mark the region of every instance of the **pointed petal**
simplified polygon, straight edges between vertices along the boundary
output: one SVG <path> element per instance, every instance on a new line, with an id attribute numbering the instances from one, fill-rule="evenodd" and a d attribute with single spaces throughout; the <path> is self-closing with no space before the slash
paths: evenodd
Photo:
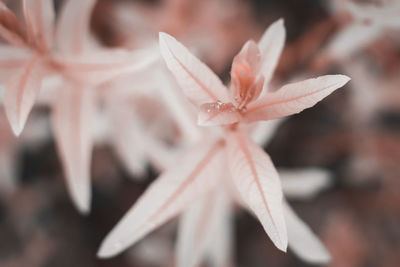
<path id="1" fill-rule="evenodd" d="M 209 232 L 209 236 L 205 252 L 210 261 L 211 266 L 220 267 L 234 266 L 232 262 L 233 262 L 233 225 L 234 222 L 231 208 L 232 209 L 230 201 L 226 193 L 220 190 L 220 192 L 218 192 L 213 215 L 211 223 L 213 224 Z"/>
<path id="2" fill-rule="evenodd" d="M 91 13 L 96 2 L 96 0 L 85 0 L 81 1 L 71 0 L 67 0 L 62 8 L 56 31 L 56 40 L 57 46 L 63 54 L 78 54 L 82 52 L 87 41 L 90 31 L 90 23 Z"/>
<path id="3" fill-rule="evenodd" d="M 112 126 L 111 131 L 113 147 L 129 172 L 135 177 L 140 176 L 145 173 L 146 161 L 142 137 L 140 133 L 142 133 L 136 117 L 133 113 L 132 109 L 121 103 L 114 103 L 110 111 L 112 115 L 111 119 L 112 121 Z"/>
<path id="4" fill-rule="evenodd" d="M 41 85 L 40 62 L 38 56 L 34 56 L 27 62 L 26 66 L 10 78 L 6 85 L 4 100 L 4 104 L 7 117 L 11 125 L 13 132 L 17 137 L 22 132 L 28 116 L 34 104 Z"/>
<path id="5" fill-rule="evenodd" d="M 190 267 L 199 266 L 206 256 L 209 255 L 212 265 L 218 267 L 229 266 L 231 251 L 232 220 L 230 210 L 229 200 L 224 192 L 213 192 L 197 203 L 184 213 L 179 224 L 177 246 L 176 250 L 177 254 L 177 267 Z"/>
<path id="6" fill-rule="evenodd" d="M 27 26 L 28 35 L 32 41 L 37 45 L 39 49 L 43 49 L 46 50 L 52 47 L 53 43 L 54 30 L 55 12 L 53 2 L 53 0 L 23 0 L 23 8 L 25 19 Z"/>
<path id="7" fill-rule="evenodd" d="M 345 60 L 347 59 L 355 53 L 356 53 L 378 37 L 382 32 L 381 28 L 373 25 L 352 24 L 341 31 L 333 37 L 330 41 L 328 46 L 324 52 L 325 54 L 336 61 Z"/>
<path id="8" fill-rule="evenodd" d="M 207 103 L 200 106 L 199 114 L 198 119 L 198 124 L 201 126 L 210 126 L 223 125 L 232 124 L 238 122 L 242 117 L 240 113 L 236 109 L 234 105 L 230 103 L 226 104 L 217 102 L 218 103 Z"/>
<path id="9" fill-rule="evenodd" d="M 28 41 L 26 32 L 22 24 L 12 11 L 8 9 L 4 3 L 0 2 L 0 36 L 8 42 L 13 45 L 18 46 L 27 46 Z"/>
<path id="10" fill-rule="evenodd" d="M 215 204 L 215 196 L 213 193 L 197 202 L 184 213 L 179 222 L 178 237 L 176 248 L 177 267 L 192 267 L 199 266 L 202 261 L 204 256 L 206 243 L 211 226 L 211 218 Z"/>
<path id="11" fill-rule="evenodd" d="M 284 206 L 285 217 L 287 225 L 288 230 L 289 244 L 289 248 L 299 257 L 305 261 L 309 263 L 318 264 L 326 264 L 330 261 L 330 257 L 329 253 L 321 242 L 315 234 L 311 230 L 294 212 L 286 202 Z"/>
<path id="12" fill-rule="evenodd" d="M 313 197 L 322 190 L 328 187 L 331 183 L 331 174 L 327 170 L 315 168 L 307 168 L 309 169 L 287 170 L 278 170 L 281 178 L 283 191 L 285 196 L 289 198 L 309 199 Z"/>
<path id="13" fill-rule="evenodd" d="M 227 139 L 227 143 L 228 163 L 234 183 L 242 198 L 249 208 L 258 218 L 262 224 L 265 230 L 275 245 L 282 251 L 286 251 L 287 243 L 287 238 L 285 221 L 283 216 L 282 199 L 282 190 L 278 174 L 272 162 L 267 154 L 257 145 L 248 138 L 239 133 L 231 133 Z"/>
<path id="14" fill-rule="evenodd" d="M 344 75 L 327 75 L 320 77 L 286 85 L 275 92 L 268 93 L 258 100 L 249 104 L 247 110 L 244 115 L 244 120 L 247 122 L 251 122 L 259 120 L 270 120 L 280 118 L 301 112 L 305 109 L 313 106 L 327 96 L 337 89 L 345 85 L 350 79 L 350 78 Z"/>
<path id="15" fill-rule="evenodd" d="M 266 85 L 269 84 L 283 49 L 285 41 L 286 35 L 283 18 L 279 20 L 270 25 L 261 38 L 258 44 L 260 50 L 262 55 L 261 72 L 264 76 L 264 82 Z"/>
<path id="16" fill-rule="evenodd" d="M 215 186 L 215 181 L 218 177 L 214 177 L 215 168 L 218 168 L 222 154 L 222 141 L 208 144 L 202 143 L 191 149 L 172 167 L 161 175 L 138 200 L 108 235 L 103 242 L 98 253 L 98 257 L 105 258 L 111 257 L 119 253 L 142 238 L 147 234 L 173 217 L 189 206 L 194 201 L 202 196 Z"/>
<path id="17" fill-rule="evenodd" d="M 222 83 L 220 79 L 203 63 L 188 51 L 186 47 L 185 47 L 174 38 L 166 33 L 160 33 L 159 36 L 160 47 L 161 53 L 168 67 L 177 80 L 185 95 L 196 105 L 220 101 L 225 103 L 230 102 L 227 89 Z"/>
<path id="18" fill-rule="evenodd" d="M 284 121 L 284 119 L 277 119 L 279 120 L 261 121 L 259 122 L 254 125 L 251 131 L 251 137 L 253 141 L 262 147 L 268 144 L 271 140 L 276 132 L 278 128 Z"/>
<path id="19" fill-rule="evenodd" d="M 140 50 L 133 52 L 121 49 L 103 49 L 92 52 L 87 52 L 78 57 L 66 57 L 62 55 L 56 55 L 56 60 L 63 68 L 65 76 L 77 82 L 94 85 L 98 85 L 121 75 L 131 73 L 142 70 L 148 67 L 158 59 L 158 55 L 151 49 L 140 51 Z"/>
<path id="20" fill-rule="evenodd" d="M 59 94 L 54 104 L 54 107 L 52 120 L 55 137 L 65 174 L 69 192 L 75 205 L 81 213 L 88 213 L 90 208 L 91 191 L 90 184 L 90 169 L 92 146 L 92 139 L 91 126 L 94 121 L 95 103 L 94 92 L 88 88 L 82 88 L 72 84 L 69 84 L 64 87 L 59 89 Z"/>
<path id="21" fill-rule="evenodd" d="M 22 69 L 32 57 L 31 51 L 27 49 L 15 46 L 7 45 L 0 45 L 0 83 L 5 85 L 10 78 L 18 69 Z"/>

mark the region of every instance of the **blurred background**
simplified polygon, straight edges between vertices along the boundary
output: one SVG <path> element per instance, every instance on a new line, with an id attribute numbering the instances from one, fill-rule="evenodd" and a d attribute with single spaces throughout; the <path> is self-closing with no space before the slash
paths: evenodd
<path id="1" fill-rule="evenodd" d="M 112 47 L 142 48 L 156 44 L 159 30 L 168 32 L 189 47 L 223 79 L 229 81 L 230 62 L 247 39 L 257 40 L 268 26 L 277 19 L 284 18 L 287 32 L 286 45 L 275 74 L 273 83 L 278 86 L 290 81 L 327 74 L 346 74 L 352 78 L 351 82 L 312 108 L 285 120 L 276 131 L 271 141 L 265 148 L 278 168 L 292 169 L 310 167 L 323 168 L 330 172 L 331 184 L 312 199 L 290 201 L 301 218 L 315 231 L 332 255 L 332 260 L 327 266 L 383 266 L 391 267 L 400 266 L 400 40 L 400 12 L 392 14 L 394 23 L 387 25 L 377 17 L 357 18 L 343 1 L 337 0 L 201 0 L 98 0 L 91 19 L 91 29 L 98 40 L 105 46 Z M 133 179 L 108 143 L 99 143 L 94 148 L 91 167 L 93 184 L 92 209 L 89 215 L 83 216 L 76 211 L 66 190 L 63 173 L 49 125 L 48 107 L 36 107 L 21 137 L 17 140 L 12 134 L 2 108 L 0 115 L 0 266 L 61 267 L 124 266 L 172 266 L 177 219 L 162 227 L 119 256 L 108 260 L 96 260 L 96 253 L 101 241 L 158 174 L 157 170 L 149 166 L 141 179 Z M 241 209 L 235 215 L 234 260 L 237 266 L 255 267 L 262 266 L 309 266 L 290 253 L 284 254 L 277 250 L 270 241 L 259 222 Z M 358 22 L 362 27 L 373 28 L 373 34 L 366 33 L 363 29 L 353 29 Z M 5 1 L 9 7 L 18 10 L 19 1 Z M 375 0 L 374 5 L 385 8 L 388 3 Z M 55 1 L 57 11 L 63 1 Z"/>

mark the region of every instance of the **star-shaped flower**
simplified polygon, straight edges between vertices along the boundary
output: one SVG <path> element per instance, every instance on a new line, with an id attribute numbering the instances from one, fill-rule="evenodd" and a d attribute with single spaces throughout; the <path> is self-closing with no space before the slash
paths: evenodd
<path id="1" fill-rule="evenodd" d="M 66 175 L 68 188 L 74 202 L 81 212 L 88 212 L 90 205 L 90 169 L 92 142 L 91 126 L 97 106 L 97 97 L 94 88 L 100 84 L 124 73 L 129 73 L 145 67 L 156 59 L 151 53 L 142 51 L 134 52 L 118 49 L 101 49 L 93 41 L 90 36 L 89 24 L 91 12 L 97 0 L 74 1 L 70 0 L 65 2 L 61 9 L 56 25 L 54 8 L 52 0 L 22 0 L 26 28 L 4 4 L 0 1 L 0 35 L 11 45 L 0 45 L 0 68 L 8 75 L 1 77 L 5 85 L 4 105 L 6 113 L 14 134 L 18 136 L 22 131 L 30 112 L 36 101 L 42 86 L 42 80 L 57 76 L 61 76 L 60 82 L 55 91 L 55 96 L 50 104 L 52 109 L 52 119 L 55 136 Z"/>
<path id="2" fill-rule="evenodd" d="M 274 92 L 268 92 L 268 85 L 284 44 L 285 32 L 282 19 L 269 27 L 258 44 L 248 41 L 233 61 L 231 73 L 232 81 L 229 91 L 213 72 L 195 57 L 181 44 L 172 37 L 164 33 L 160 33 L 160 49 L 168 67 L 176 78 L 184 93 L 199 109 L 199 122 L 204 125 L 221 125 L 220 129 L 221 135 L 217 137 L 211 136 L 205 138 L 186 152 L 180 160 L 161 175 L 140 198 L 105 239 L 98 253 L 99 257 L 110 257 L 120 252 L 140 239 L 154 229 L 192 205 L 196 200 L 200 199 L 220 186 L 224 186 L 232 197 L 240 202 L 259 219 L 274 244 L 281 250 L 286 251 L 288 240 L 285 221 L 283 197 L 279 176 L 271 160 L 261 147 L 254 143 L 248 134 L 246 124 L 251 122 L 281 118 L 301 111 L 314 105 L 328 95 L 348 82 L 349 78 L 342 75 L 330 75 L 286 85 Z"/>

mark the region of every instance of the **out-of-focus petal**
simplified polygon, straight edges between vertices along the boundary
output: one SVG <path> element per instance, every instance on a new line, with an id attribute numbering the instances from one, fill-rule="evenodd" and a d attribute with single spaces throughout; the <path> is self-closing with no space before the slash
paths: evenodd
<path id="1" fill-rule="evenodd" d="M 53 0 L 23 0 L 23 8 L 25 19 L 27 26 L 27 30 L 28 36 L 31 40 L 31 42 L 35 43 L 39 49 L 47 50 L 51 48 L 53 44 L 54 33 L 55 15 Z"/>
<path id="2" fill-rule="evenodd" d="M 13 45 L 18 46 L 27 46 L 28 41 L 26 32 L 22 24 L 12 11 L 10 11 L 4 3 L 0 2 L 0 36 L 8 42 Z"/>
<path id="3" fill-rule="evenodd" d="M 70 79 L 74 80 L 79 83 L 97 85 L 124 74 L 131 73 L 142 70 L 154 63 L 155 63 L 159 56 L 153 49 L 133 52 L 121 49 L 104 49 L 93 52 L 84 53 L 78 57 L 67 57 L 63 55 L 56 55 L 56 60 L 63 70 L 63 74 Z"/>
<path id="4" fill-rule="evenodd" d="M 319 264 L 325 264 L 329 262 L 330 258 L 329 253 L 321 242 L 315 234 L 311 230 L 294 212 L 287 203 L 284 203 L 284 208 L 285 218 L 288 230 L 289 245 L 289 249 L 293 250 L 296 255 L 305 261 L 310 263 Z"/>
<path id="5" fill-rule="evenodd" d="M 102 258 L 109 258 L 119 253 L 142 238 L 147 234 L 176 215 L 189 206 L 196 200 L 202 197 L 214 187 L 218 177 L 214 177 L 215 169 L 220 168 L 220 161 L 223 154 L 223 144 L 221 140 L 217 142 L 202 142 L 191 149 L 173 166 L 160 176 L 139 199 L 107 236 L 103 242 L 98 252 L 98 256 Z"/>
<path id="6" fill-rule="evenodd" d="M 228 136 L 226 144 L 228 163 L 234 183 L 243 200 L 251 211 L 256 215 L 273 242 L 280 250 L 286 251 L 287 245 L 287 236 L 282 204 L 283 195 L 278 174 L 272 162 L 269 157 L 261 148 L 248 138 L 239 133 L 233 133 Z"/>
<path id="7" fill-rule="evenodd" d="M 279 169 L 278 171 L 281 178 L 283 191 L 286 197 L 291 198 L 308 199 L 313 197 L 317 194 L 322 190 L 327 188 L 331 183 L 331 174 L 327 170 L 315 168 L 307 168 L 309 169 L 287 170 L 283 170 Z"/>
<path id="8" fill-rule="evenodd" d="M 80 212 L 84 213 L 88 213 L 90 209 L 91 192 L 90 183 L 90 168 L 92 148 L 92 126 L 94 122 L 95 106 L 95 98 L 94 91 L 89 88 L 83 88 L 73 84 L 68 84 L 63 87 L 59 88 L 58 96 L 53 107 L 52 121 L 56 141 L 63 166 L 67 184 L 70 194 L 74 203 Z"/>
<path id="9" fill-rule="evenodd" d="M 262 57 L 261 74 L 265 75 L 264 76 L 264 83 L 267 85 L 270 81 L 277 64 L 280 56 L 282 52 L 284 46 L 286 35 L 283 18 L 279 20 L 270 25 L 261 38 L 258 44 Z"/>
<path id="10" fill-rule="evenodd" d="M 127 169 L 135 178 L 140 176 L 145 173 L 146 163 L 146 158 L 142 136 L 141 128 L 137 119 L 130 108 L 122 103 L 114 103 L 109 110 L 112 114 L 111 119 L 112 126 L 111 127 L 112 142 L 117 153 Z"/>
<path id="11" fill-rule="evenodd" d="M 221 267 L 226 266 L 230 262 L 232 225 L 230 211 L 229 200 L 223 191 L 217 191 L 204 198 L 203 200 L 199 201 L 183 214 L 179 224 L 177 247 L 177 267 L 188 267 L 199 266 L 201 262 L 205 259 L 206 255 L 211 259 L 212 266 Z"/>
<path id="12" fill-rule="evenodd" d="M 25 66 L 30 59 L 31 59 L 32 55 L 31 51 L 27 49 L 15 46 L 7 45 L 0 45 L 0 83 L 6 83 L 16 70 Z"/>
<path id="13" fill-rule="evenodd" d="M 35 100 L 39 92 L 41 84 L 41 75 L 40 60 L 38 56 L 33 56 L 26 64 L 23 68 L 13 75 L 7 82 L 4 97 L 4 104 L 7 117 L 11 125 L 13 131 L 16 136 L 19 136 L 23 129 L 29 114 L 35 102 Z"/>
<path id="14" fill-rule="evenodd" d="M 66 0 L 62 9 L 57 25 L 56 34 L 56 40 L 57 48 L 64 54 L 78 54 L 82 52 L 88 40 L 90 29 L 90 19 L 92 10 L 97 0 L 83 0 L 79 1 L 73 0 Z"/>
<path id="15" fill-rule="evenodd" d="M 273 137 L 278 128 L 284 121 L 284 119 L 277 119 L 279 120 L 261 121 L 253 125 L 252 126 L 250 130 L 250 135 L 253 141 L 257 143 L 258 145 L 263 146 L 268 144 Z"/>
<path id="16" fill-rule="evenodd" d="M 160 33 L 159 38 L 161 53 L 168 67 L 177 80 L 184 93 L 192 102 L 198 106 L 202 104 L 220 101 L 225 103 L 230 102 L 227 89 L 222 83 L 220 79 L 203 63 L 188 51 L 186 47 L 185 47 L 174 38 L 166 33 Z"/>
<path id="17" fill-rule="evenodd" d="M 223 103 L 218 102 L 214 103 L 207 103 L 200 106 L 198 118 L 198 124 L 202 126 L 208 126 L 223 125 L 232 124 L 238 122 L 242 117 L 235 107 L 232 103 Z"/>
<path id="18" fill-rule="evenodd" d="M 344 75 L 327 75 L 312 79 L 309 79 L 299 82 L 289 84 L 284 86 L 277 91 L 266 94 L 261 98 L 254 102 L 249 104 L 244 114 L 244 120 L 247 122 L 251 122 L 259 120 L 269 120 L 276 119 L 298 113 L 307 108 L 310 108 L 337 89 L 345 85 L 350 79 L 350 78 Z"/>
<path id="19" fill-rule="evenodd" d="M 338 61 L 348 59 L 352 55 L 362 49 L 372 41 L 378 37 L 382 32 L 381 28 L 377 27 L 374 25 L 352 24 L 344 29 L 335 36 L 333 38 L 324 52 L 326 56 Z"/>

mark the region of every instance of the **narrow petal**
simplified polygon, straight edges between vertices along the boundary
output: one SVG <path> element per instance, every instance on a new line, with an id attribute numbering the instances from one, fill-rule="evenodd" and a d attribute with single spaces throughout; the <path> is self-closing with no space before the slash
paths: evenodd
<path id="1" fill-rule="evenodd" d="M 328 47 L 325 49 L 324 53 L 331 58 L 337 61 L 344 60 L 348 59 L 351 56 L 361 50 L 371 42 L 377 38 L 382 32 L 381 28 L 371 25 L 356 24 L 352 24 L 341 31 L 333 37 L 330 41 Z"/>
<path id="2" fill-rule="evenodd" d="M 309 169 L 287 170 L 278 170 L 281 178 L 283 191 L 285 196 L 289 198 L 309 199 L 313 197 L 317 194 L 322 190 L 326 189 L 331 183 L 331 174 L 327 170 L 315 168 L 307 168 Z"/>
<path id="3" fill-rule="evenodd" d="M 294 212 L 286 202 L 284 206 L 285 217 L 288 229 L 289 247 L 296 255 L 305 261 L 310 263 L 317 264 L 325 264 L 329 262 L 330 258 L 329 253 L 321 242 L 315 234 L 311 230 Z"/>
<path id="4" fill-rule="evenodd" d="M 90 29 L 90 23 L 91 13 L 94 6 L 97 0 L 85 0 L 81 1 L 71 0 L 67 0 L 62 8 L 58 22 L 56 32 L 56 40 L 57 48 L 64 54 L 78 54 L 82 52 L 86 43 L 88 40 Z"/>
<path id="5" fill-rule="evenodd" d="M 247 110 L 244 115 L 244 121 L 251 122 L 261 120 L 269 120 L 276 119 L 298 113 L 307 108 L 310 108 L 337 89 L 345 85 L 350 79 L 350 78 L 344 75 L 328 75 L 320 77 L 286 85 L 279 89 L 278 91 L 265 94 L 262 98 L 248 105 Z"/>
<path id="6" fill-rule="evenodd" d="M 191 208 L 185 211 L 179 222 L 178 235 L 176 250 L 177 267 L 192 267 L 199 266 L 203 260 L 207 238 L 211 229 L 211 217 L 214 212 L 213 208 L 215 207 L 215 195 L 212 193 L 194 204 Z"/>
<path id="7" fill-rule="evenodd" d="M 19 136 L 23 129 L 29 114 L 34 104 L 40 89 L 41 84 L 40 61 L 37 56 L 33 56 L 22 69 L 12 76 L 7 83 L 6 86 L 4 98 L 4 104 L 7 117 L 11 125 L 13 131 L 16 136 Z"/>
<path id="8" fill-rule="evenodd" d="M 92 134 L 91 129 L 94 122 L 95 104 L 94 92 L 90 89 L 86 88 L 82 88 L 73 84 L 69 84 L 59 89 L 58 96 L 54 104 L 54 107 L 52 120 L 55 137 L 65 174 L 68 188 L 73 201 L 80 212 L 84 213 L 88 213 L 90 208 L 91 191 L 90 184 L 90 169 L 92 146 Z"/>
<path id="9" fill-rule="evenodd" d="M 147 234 L 170 219 L 178 214 L 214 187 L 217 177 L 214 176 L 215 169 L 219 167 L 222 154 L 222 149 L 223 143 L 221 141 L 208 144 L 201 143 L 188 151 L 177 163 L 159 177 L 139 199 L 108 235 L 103 242 L 97 255 L 102 258 L 109 258 L 119 253 L 142 238 Z"/>
<path id="10" fill-rule="evenodd" d="M 203 63 L 188 51 L 186 47 L 185 47 L 174 38 L 166 33 L 160 33 L 159 38 L 161 53 L 168 67 L 177 80 L 184 93 L 194 104 L 199 106 L 202 104 L 220 101 L 226 103 L 230 102 L 227 89 L 222 83 L 220 79 Z"/>
<path id="11" fill-rule="evenodd" d="M 10 45 L 0 45 L 0 83 L 5 85 L 10 78 L 18 69 L 22 69 L 32 57 L 32 52 L 28 49 Z"/>
<path id="12" fill-rule="evenodd" d="M 124 164 L 127 169 L 134 177 L 138 177 L 145 173 L 146 163 L 146 157 L 141 133 L 136 116 L 133 113 L 132 109 L 121 103 L 114 103 L 109 111 L 112 115 L 111 120 L 112 125 L 111 132 L 112 137 L 111 138 L 114 149 Z"/>
<path id="13" fill-rule="evenodd" d="M 286 227 L 283 213 L 282 200 L 283 196 L 280 182 L 278 174 L 272 162 L 267 154 L 257 145 L 248 138 L 239 133 L 232 133 L 227 139 L 227 143 L 228 163 L 234 183 L 242 198 L 249 208 L 258 218 L 273 242 L 280 250 L 286 251 L 287 241 Z"/>
<path id="14" fill-rule="evenodd" d="M 210 258 L 212 265 L 218 267 L 229 266 L 228 264 L 231 260 L 231 250 L 232 220 L 230 210 L 229 200 L 223 191 L 212 193 L 197 203 L 184 213 L 183 217 L 180 219 L 176 252 L 177 252 L 177 267 L 190 267 L 199 266 L 204 261 L 206 257 Z"/>
<path id="15" fill-rule="evenodd" d="M 28 35 L 32 41 L 37 45 L 39 49 L 43 49 L 46 50 L 52 47 L 53 43 L 55 14 L 53 0 L 23 0 L 23 8 L 25 19 L 27 26 Z"/>
<path id="16" fill-rule="evenodd" d="M 214 103 L 207 103 L 200 106 L 199 114 L 198 119 L 198 124 L 202 126 L 207 126 L 226 125 L 235 123 L 240 121 L 241 117 L 242 117 L 233 104 L 229 103 L 228 104 L 218 102 Z"/>
<path id="17" fill-rule="evenodd" d="M 285 41 L 286 35 L 283 18 L 279 20 L 270 25 L 261 38 L 258 44 L 260 50 L 262 55 L 261 72 L 264 76 L 264 83 L 269 84 L 283 49 Z"/>
<path id="18" fill-rule="evenodd" d="M 4 3 L 0 2 L 0 36 L 8 42 L 13 45 L 18 46 L 27 46 L 28 41 L 26 32 L 22 24 L 12 11 L 8 9 Z"/>
<path id="19" fill-rule="evenodd" d="M 268 144 L 274 136 L 277 130 L 284 121 L 284 119 L 277 119 L 279 120 L 261 121 L 253 125 L 251 125 L 252 127 L 251 132 L 251 136 L 252 140 L 262 147 Z"/>
<path id="20" fill-rule="evenodd" d="M 94 85 L 98 85 L 121 75 L 136 72 L 144 69 L 155 63 L 158 58 L 158 56 L 153 49 L 132 52 L 127 50 L 119 49 L 104 49 L 91 52 L 87 52 L 78 57 L 66 57 L 63 55 L 56 55 L 56 60 L 64 70 L 64 75 L 70 79 L 75 80 L 76 82 Z"/>

